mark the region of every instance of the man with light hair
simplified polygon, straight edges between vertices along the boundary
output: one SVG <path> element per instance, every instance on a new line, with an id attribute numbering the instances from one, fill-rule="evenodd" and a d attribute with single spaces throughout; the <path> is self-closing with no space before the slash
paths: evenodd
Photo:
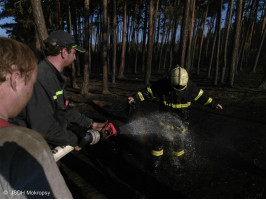
<path id="1" fill-rule="evenodd" d="M 0 199 L 19 198 L 32 198 L 36 199 L 47 198 L 73 198 L 58 168 L 48 145 L 42 136 L 38 133 L 32 130 L 10 124 L 7 119 L 16 117 L 26 105 L 32 95 L 34 85 L 36 81 L 37 73 L 37 60 L 34 54 L 29 47 L 21 43 L 11 39 L 0 37 Z"/>

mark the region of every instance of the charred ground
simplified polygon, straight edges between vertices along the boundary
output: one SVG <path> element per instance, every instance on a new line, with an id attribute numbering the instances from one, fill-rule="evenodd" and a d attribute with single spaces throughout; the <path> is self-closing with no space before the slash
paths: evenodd
<path id="1" fill-rule="evenodd" d="M 212 80 L 197 76 L 192 76 L 192 80 L 218 102 L 223 105 L 224 111 L 210 110 L 194 104 L 191 109 L 191 120 L 190 127 L 194 151 L 184 169 L 177 170 L 167 164 L 167 157 L 160 173 L 155 177 L 145 170 L 148 160 L 149 143 L 140 142 L 140 138 L 130 135 L 120 136 L 90 147 L 85 152 L 73 152 L 62 159 L 61 170 L 75 198 L 266 198 L 266 157 L 265 152 L 266 134 L 266 91 L 258 89 L 259 81 L 262 77 L 263 73 L 251 74 L 244 73 L 237 75 L 234 88 L 220 86 L 216 87 L 211 86 Z M 144 87 L 142 76 L 128 75 L 126 80 L 118 80 L 116 84 L 108 85 L 112 95 L 101 95 L 102 88 L 101 81 L 94 77 L 90 82 L 90 94 L 85 97 L 80 95 L 78 89 L 67 89 L 68 95 L 74 102 L 79 111 L 96 120 L 109 120 L 119 126 L 129 123 L 131 119 L 128 110 L 127 97 Z M 157 105 L 152 102 L 147 102 L 137 107 L 143 114 L 152 112 Z M 157 80 L 161 76 L 153 75 L 151 82 Z M 80 86 L 82 79 L 77 79 Z"/>

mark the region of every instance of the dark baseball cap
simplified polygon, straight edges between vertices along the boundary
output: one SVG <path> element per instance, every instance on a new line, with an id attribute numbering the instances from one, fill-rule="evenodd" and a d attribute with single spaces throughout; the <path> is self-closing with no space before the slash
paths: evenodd
<path id="1" fill-rule="evenodd" d="M 53 32 L 48 36 L 47 41 L 53 45 L 57 45 L 61 47 L 71 47 L 76 50 L 83 53 L 87 51 L 83 48 L 77 45 L 73 37 L 68 33 L 62 30 L 58 30 Z"/>

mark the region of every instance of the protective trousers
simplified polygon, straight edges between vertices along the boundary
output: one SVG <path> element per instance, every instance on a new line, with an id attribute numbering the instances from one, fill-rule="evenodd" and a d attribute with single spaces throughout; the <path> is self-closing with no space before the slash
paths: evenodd
<path id="1" fill-rule="evenodd" d="M 184 139 L 187 133 L 188 132 L 186 128 L 180 126 L 170 125 L 163 122 L 159 122 L 161 128 L 160 129 L 160 133 L 155 134 L 153 138 L 152 146 L 152 150 L 153 164 L 155 168 L 159 166 L 161 159 L 161 158 L 164 154 L 164 146 L 166 145 L 170 148 L 167 148 L 171 151 L 170 154 L 171 158 L 173 158 L 173 160 L 178 160 L 183 158 L 185 153 L 185 143 Z M 176 162 L 172 164 L 176 164 L 179 162 Z"/>

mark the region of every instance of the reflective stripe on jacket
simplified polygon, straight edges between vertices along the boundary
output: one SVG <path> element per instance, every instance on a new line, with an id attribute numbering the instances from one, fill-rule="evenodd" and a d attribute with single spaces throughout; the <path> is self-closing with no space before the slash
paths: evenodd
<path id="1" fill-rule="evenodd" d="M 184 120 L 188 120 L 189 116 L 189 108 L 192 102 L 196 102 L 205 106 L 208 106 L 212 108 L 215 108 L 217 104 L 201 89 L 198 88 L 195 83 L 189 80 L 188 84 L 186 89 L 182 91 L 175 91 L 172 87 L 167 78 L 163 78 L 152 85 L 140 91 L 138 91 L 134 98 L 137 102 L 139 101 L 143 101 L 147 99 L 151 99 L 159 101 L 161 106 L 160 107 L 161 111 L 165 111 L 172 112 L 177 114 Z"/>

